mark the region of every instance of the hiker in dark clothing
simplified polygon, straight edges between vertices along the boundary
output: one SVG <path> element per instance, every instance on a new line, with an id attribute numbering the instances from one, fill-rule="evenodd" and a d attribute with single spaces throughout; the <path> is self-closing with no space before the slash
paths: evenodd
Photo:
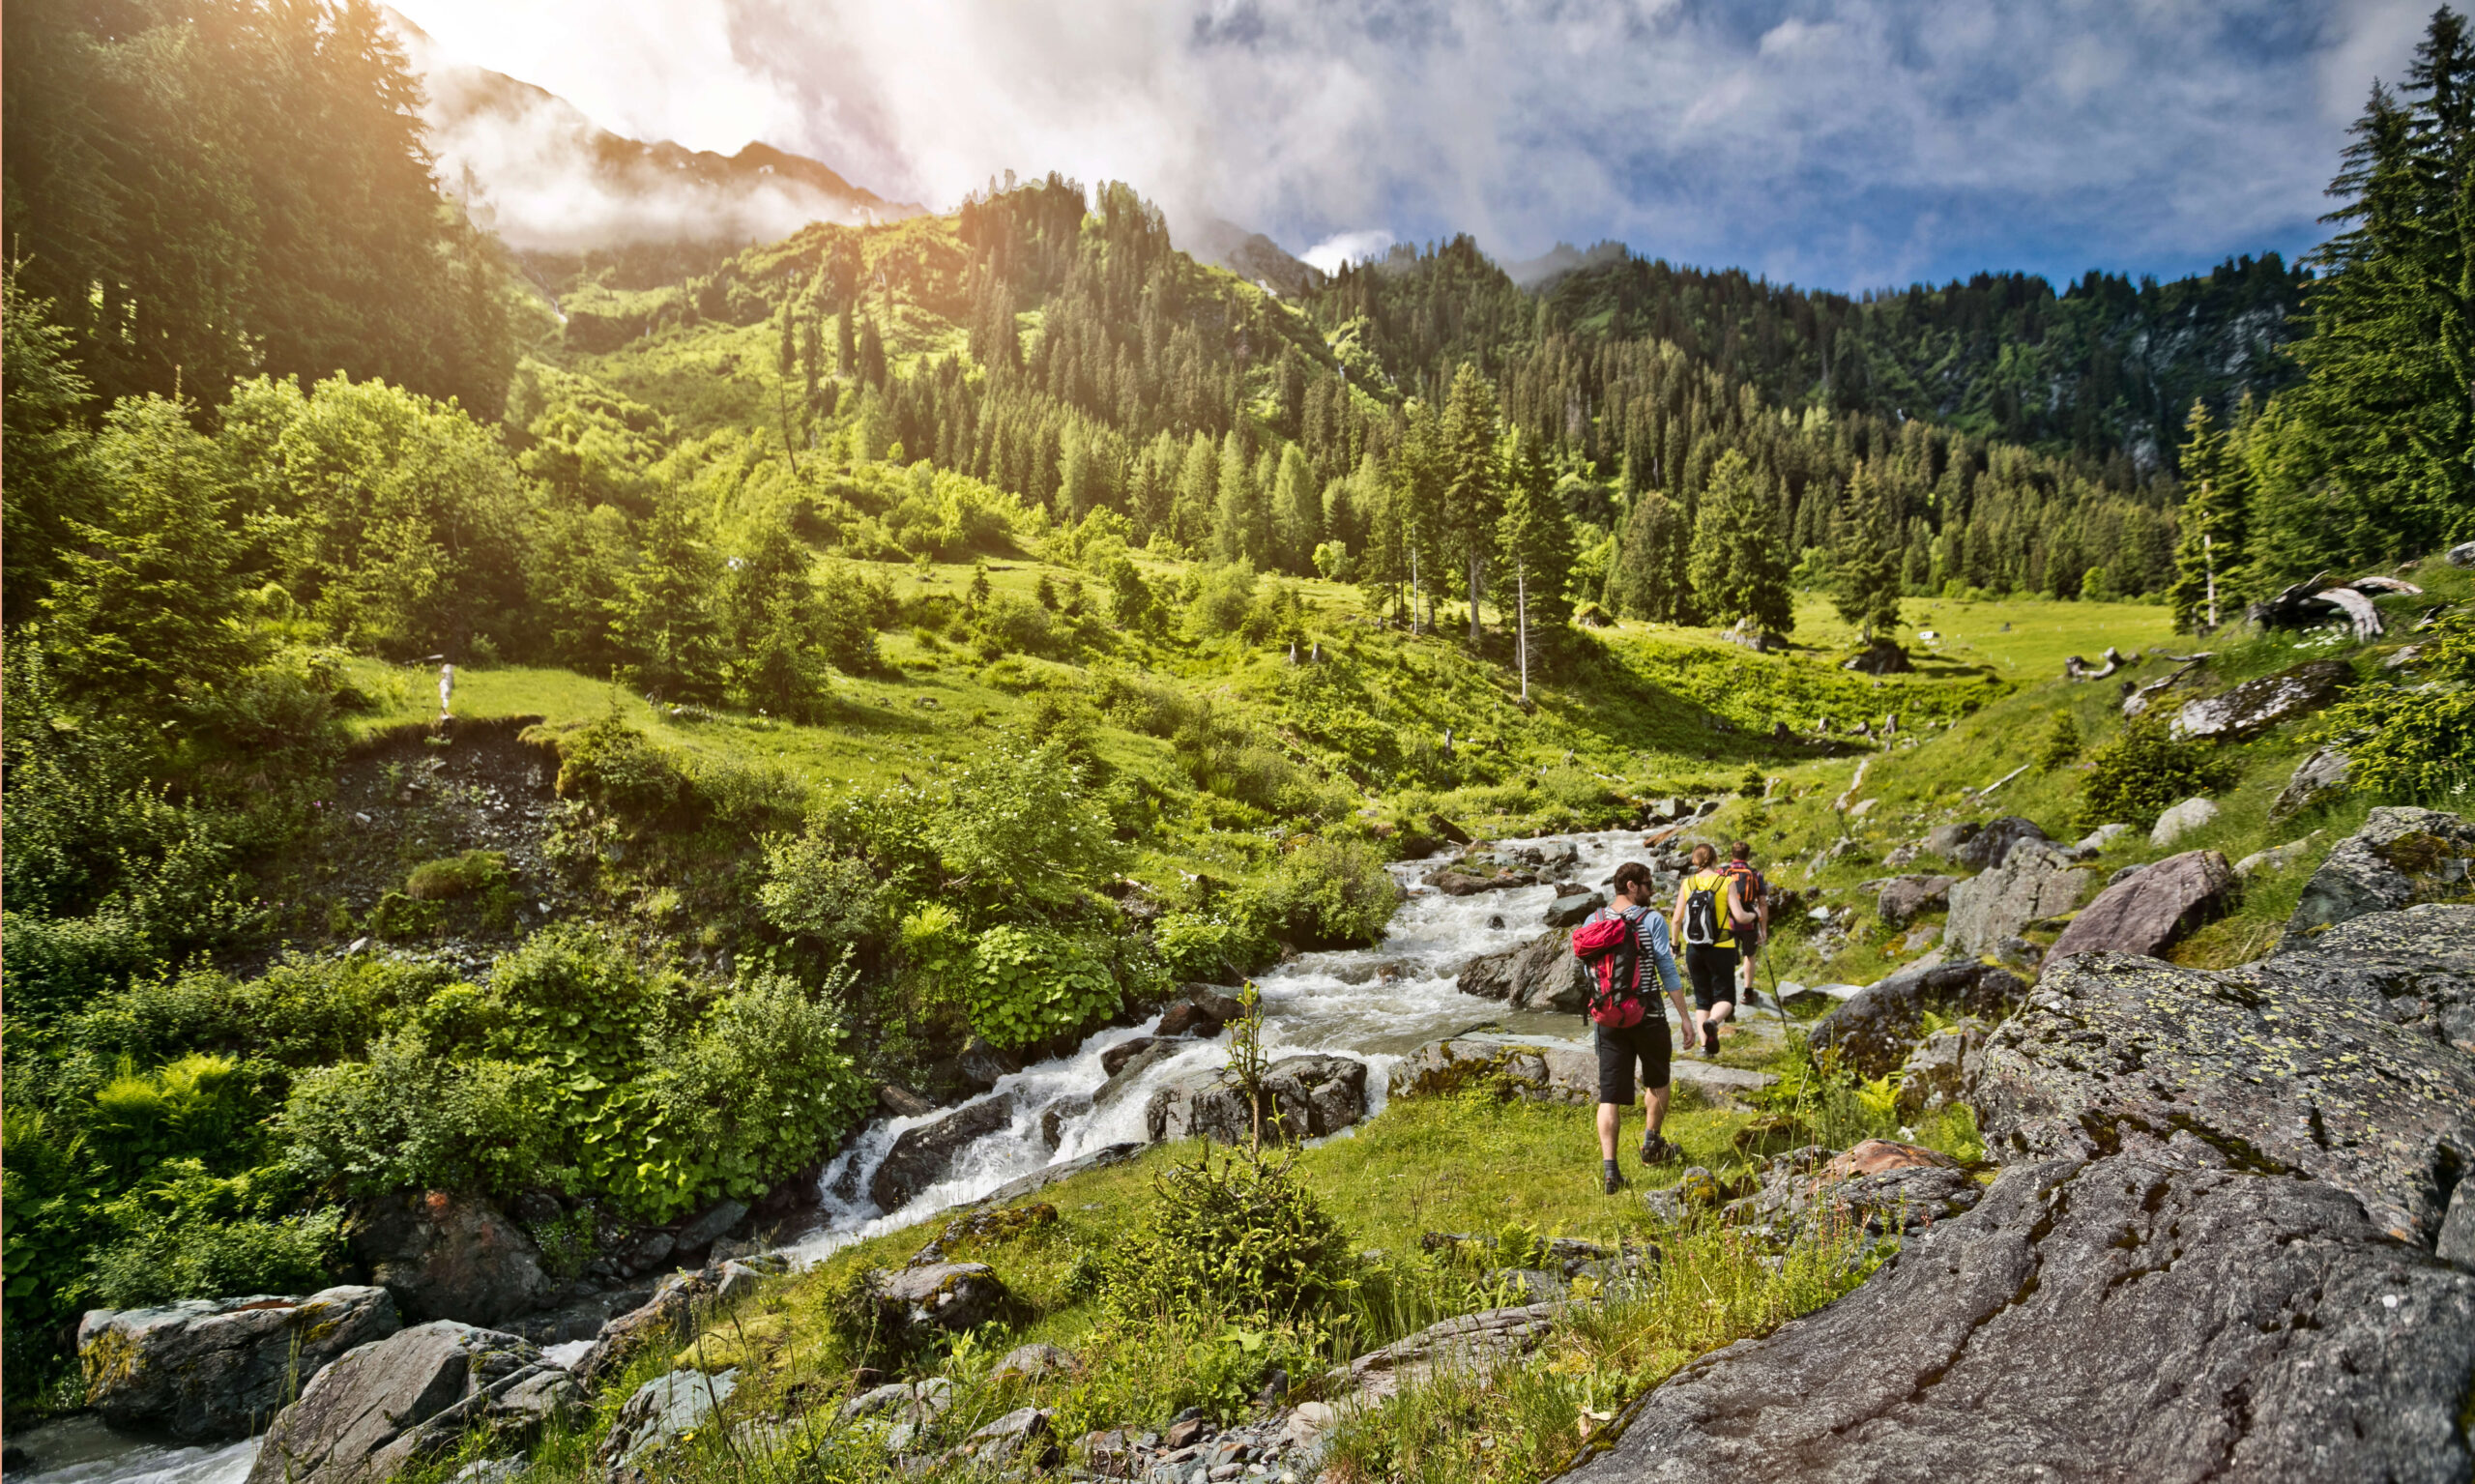
<path id="1" fill-rule="evenodd" d="M 1595 1025 L 1598 1082 L 1597 1128 L 1603 1162 L 1603 1189 L 1612 1196 L 1624 1186 L 1617 1156 L 1621 1110 L 1635 1101 L 1636 1069 L 1646 1094 L 1646 1126 L 1639 1155 L 1645 1166 L 1676 1158 L 1677 1150 L 1659 1132 L 1670 1103 L 1672 1040 L 1665 1014 L 1653 1003 L 1634 1025 L 1620 1028 L 1604 1023 Z M 1693 1023 L 1671 945 L 1667 921 L 1654 908 L 1651 871 L 1637 861 L 1620 864 L 1614 877 L 1615 904 L 1592 915 L 1591 923 L 1618 917 L 1630 923 L 1639 951 L 1631 993 L 1645 987 L 1651 965 L 1688 1033 Z"/>
<path id="2" fill-rule="evenodd" d="M 1732 880 L 1739 915 L 1732 920 L 1732 935 L 1735 941 L 1742 971 L 1740 1004 L 1754 1004 L 1755 957 L 1766 944 L 1770 923 L 1769 892 L 1763 876 L 1750 861 L 1751 844 L 1739 839 L 1732 844 L 1730 861 L 1719 869 Z"/>

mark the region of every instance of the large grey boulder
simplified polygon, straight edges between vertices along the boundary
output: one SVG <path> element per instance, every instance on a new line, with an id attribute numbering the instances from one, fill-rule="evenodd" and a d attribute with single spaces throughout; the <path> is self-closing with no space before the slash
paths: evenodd
<path id="1" fill-rule="evenodd" d="M 487 1428 L 501 1443 L 520 1451 L 554 1418 L 582 1411 L 582 1395 L 567 1372 L 545 1361 L 537 1348 L 515 1336 L 438 1320 L 349 1352 L 318 1374 L 296 1402 L 277 1416 L 248 1473 L 248 1484 L 377 1484 L 453 1448 L 469 1430 Z"/>
<path id="2" fill-rule="evenodd" d="M 1592 914 L 1608 905 L 1608 898 L 1601 892 L 1591 890 L 1558 896 L 1548 907 L 1544 920 L 1550 928 L 1569 929 L 1581 923 Z"/>
<path id="3" fill-rule="evenodd" d="M 2026 983 L 2007 970 L 1974 961 L 1905 968 L 1853 995 L 1813 1023 L 1807 1034 L 1815 1051 L 1836 1048 L 1844 1064 L 1866 1078 L 1880 1077 L 1898 1068 L 1924 1035 L 1923 1017 L 1927 1010 L 1949 1016 L 1975 1016 L 1990 1022 L 2004 1015 L 2027 991 Z"/>
<path id="4" fill-rule="evenodd" d="M 2327 706 L 2352 679 L 2351 668 L 2337 660 L 2313 660 L 2235 685 L 2215 696 L 2185 703 L 2170 728 L 2176 736 L 2237 742 L 2253 738 L 2285 721 Z"/>
<path id="5" fill-rule="evenodd" d="M 947 1174 L 956 1156 L 971 1144 L 1010 1125 L 1013 1108 L 1011 1094 L 1000 1094 L 975 1102 L 933 1121 L 914 1126 L 902 1132 L 869 1179 L 869 1196 L 883 1212 L 898 1210 Z"/>
<path id="6" fill-rule="evenodd" d="M 77 1329 L 77 1348 L 89 1404 L 113 1427 L 158 1429 L 185 1441 L 244 1438 L 258 1430 L 320 1370 L 347 1350 L 393 1335 L 401 1327 L 395 1304 L 386 1290 L 372 1286 L 340 1286 L 304 1297 L 266 1295 L 190 1300 L 151 1308 L 87 1311 Z"/>
<path id="7" fill-rule="evenodd" d="M 2036 921 L 2070 912 L 2092 879 L 2092 872 L 2073 868 L 2065 851 L 2042 839 L 2021 842 L 2008 852 L 2002 863 L 1950 887 L 1946 940 L 1957 953 L 1972 955 L 1993 950 Z"/>
<path id="8" fill-rule="evenodd" d="M 870 1273 L 870 1288 L 881 1321 L 894 1333 L 934 1328 L 959 1333 L 975 1327 L 992 1317 L 1007 1292 L 992 1267 L 979 1262 L 931 1263 Z"/>
<path id="9" fill-rule="evenodd" d="M 2350 772 L 2350 759 L 2335 747 L 2322 746 L 2295 768 L 2287 783 L 2270 805 L 2271 821 L 2282 821 L 2315 805 L 2335 798 L 2345 790 Z"/>
<path id="10" fill-rule="evenodd" d="M 372 1282 L 389 1290 L 406 1321 L 450 1320 L 487 1327 L 550 1305 L 557 1288 L 540 1266 L 539 1252 L 530 1237 L 485 1198 L 429 1190 L 381 1199 L 358 1213 L 349 1239 L 352 1255 L 370 1269 Z"/>
<path id="11" fill-rule="evenodd" d="M 2215 821 L 2221 811 L 2215 802 L 2205 798 L 2193 797 L 2163 810 L 2149 832 L 2151 847 L 2158 849 L 2168 849 L 2187 834 Z"/>
<path id="12" fill-rule="evenodd" d="M 1570 949 L 1570 928 L 1554 929 L 1523 946 L 1473 959 L 1462 970 L 1455 986 L 1463 993 L 1507 1003 L 1510 1007 L 1577 1014 L 1587 1004 L 1587 982 Z"/>
<path id="13" fill-rule="evenodd" d="M 2373 810 L 2362 829 L 2336 846 L 2306 886 L 2280 942 L 2281 952 L 2300 946 L 2315 932 L 2369 913 L 2400 910 L 2415 903 L 2468 895 L 2470 865 L 2475 865 L 2475 825 L 2456 815 L 2417 807 L 2385 807 Z"/>
<path id="14" fill-rule="evenodd" d="M 2464 1170 L 2475 1153 L 2475 1061 L 2436 1034 L 2443 1011 L 2475 998 L 2475 909 L 2429 906 L 2339 926 L 2307 950 L 2215 975 L 2123 955 L 2082 954 L 2056 964 L 2023 1013 L 1996 1031 L 1982 1059 L 1975 1098 L 1991 1149 L 2013 1161 L 1970 1211 L 1936 1222 L 1851 1295 L 1770 1334 L 1699 1358 L 1633 1406 L 1612 1443 L 1570 1475 L 1580 1481 L 2073 1479 L 2464 1480 L 2473 1465 L 2462 1424 L 2475 1367 L 2475 1272 L 2435 1257 L 2443 1171 Z"/>
<path id="15" fill-rule="evenodd" d="M 1267 1068 L 1263 1134 L 1267 1141 L 1322 1137 L 1355 1123 L 1365 1111 L 1365 1063 L 1347 1057 L 1312 1055 L 1282 1059 Z M 1148 1133 L 1153 1143 L 1199 1136 L 1233 1145 L 1247 1142 L 1253 1135 L 1254 1114 L 1243 1094 L 1219 1070 L 1187 1077 L 1154 1091 L 1146 1108 Z"/>
<path id="16" fill-rule="evenodd" d="M 2237 878 L 2233 869 L 2217 850 L 2185 852 L 2155 862 L 2135 877 L 2109 887 L 2069 923 L 2048 952 L 2048 962 L 2071 952 L 2109 951 L 2161 957 L 2171 942 L 2220 912 Z"/>
<path id="17" fill-rule="evenodd" d="M 1328 1371 L 1323 1381 L 1323 1396 L 1332 1404 L 1377 1402 L 1443 1372 L 1459 1372 L 1482 1379 L 1500 1366 L 1530 1353 L 1552 1333 L 1564 1307 L 1560 1301 L 1481 1311 L 1446 1320 Z"/>

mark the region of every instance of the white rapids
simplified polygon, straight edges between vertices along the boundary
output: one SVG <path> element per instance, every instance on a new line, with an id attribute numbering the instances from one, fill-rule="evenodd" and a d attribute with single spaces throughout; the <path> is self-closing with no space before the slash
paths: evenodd
<path id="1" fill-rule="evenodd" d="M 1382 1108 L 1392 1066 L 1421 1044 L 1493 1021 L 1508 1032 L 1559 1039 L 1580 1039 L 1587 1031 L 1580 1017 L 1508 1011 L 1503 1004 L 1460 993 L 1454 979 L 1470 958 L 1520 946 L 1544 930 L 1544 912 L 1556 893 L 1549 884 L 1451 897 L 1423 887 L 1420 880 L 1446 857 L 1391 867 L 1409 893 L 1375 947 L 1305 954 L 1256 976 L 1264 1006 L 1266 1050 L 1274 1058 L 1310 1053 L 1350 1055 L 1367 1063 L 1368 1117 Z M 1041 1133 L 1042 1114 L 1063 1099 L 1087 1098 L 1106 1081 L 1101 1053 L 1151 1032 L 1157 1019 L 1095 1033 L 1073 1052 L 1002 1078 L 986 1098 L 1012 1097 L 1012 1121 L 960 1150 L 945 1177 L 895 1211 L 881 1211 L 866 1196 L 870 1177 L 904 1130 L 950 1116 L 954 1108 L 873 1122 L 823 1173 L 824 1224 L 783 1250 L 796 1262 L 813 1262 L 855 1240 L 917 1223 L 946 1208 L 969 1203 L 1045 1166 L 1065 1163 L 1114 1144 L 1146 1140 L 1145 1108 L 1153 1088 L 1227 1062 L 1224 1040 L 1197 1040 L 1177 1056 L 1152 1066 L 1108 1107 L 1062 1117 L 1059 1143 L 1052 1150 Z M 1571 844 L 1580 858 L 1559 877 L 1602 891 L 1618 862 L 1645 857 L 1638 829 L 1494 842 L 1504 848 Z"/>

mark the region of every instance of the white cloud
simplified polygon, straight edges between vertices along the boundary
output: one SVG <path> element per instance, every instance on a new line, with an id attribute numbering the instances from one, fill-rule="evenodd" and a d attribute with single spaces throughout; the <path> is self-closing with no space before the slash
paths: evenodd
<path id="1" fill-rule="evenodd" d="M 1363 229 L 1333 234 L 1296 255 L 1303 261 L 1327 275 L 1337 273 L 1344 265 L 1364 262 L 1382 256 L 1396 240 L 1391 232 L 1380 229 Z"/>
<path id="2" fill-rule="evenodd" d="M 1526 0 L 912 0 L 898 5 L 854 0 L 398 0 L 452 52 L 546 86 L 623 132 L 729 151 L 752 136 L 814 156 L 879 194 L 946 207 L 1004 168 L 1129 180 L 1179 212 L 1212 213 L 1292 242 L 1318 242 L 1370 220 L 1411 239 L 1468 229 L 1503 257 L 1614 236 L 1644 252 L 1849 288 L 1984 266 L 2184 265 L 2232 251 L 2306 242 L 2344 132 L 2374 72 L 2396 74 L 2420 26 L 2419 0 L 2374 0 L 2322 10 L 2276 0 L 2074 0 L 2052 6 L 1986 6 L 1979 0 L 1772 0 L 1737 6 Z"/>

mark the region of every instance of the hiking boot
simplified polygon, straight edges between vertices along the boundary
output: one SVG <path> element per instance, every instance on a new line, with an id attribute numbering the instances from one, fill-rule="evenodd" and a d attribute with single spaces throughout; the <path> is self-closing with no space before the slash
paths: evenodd
<path id="1" fill-rule="evenodd" d="M 1645 1166 L 1654 1166 L 1672 1162 L 1680 1156 L 1680 1149 L 1656 1132 L 1646 1133 L 1639 1151 L 1641 1162 Z"/>
<path id="2" fill-rule="evenodd" d="M 1716 1022 L 1706 1022 L 1703 1028 L 1703 1052 L 1706 1059 L 1716 1060 L 1719 1055 L 1719 1033 Z"/>
<path id="3" fill-rule="evenodd" d="M 1617 1195 L 1625 1188 L 1626 1182 L 1616 1162 L 1612 1159 L 1603 1163 L 1603 1193 L 1610 1196 Z"/>

